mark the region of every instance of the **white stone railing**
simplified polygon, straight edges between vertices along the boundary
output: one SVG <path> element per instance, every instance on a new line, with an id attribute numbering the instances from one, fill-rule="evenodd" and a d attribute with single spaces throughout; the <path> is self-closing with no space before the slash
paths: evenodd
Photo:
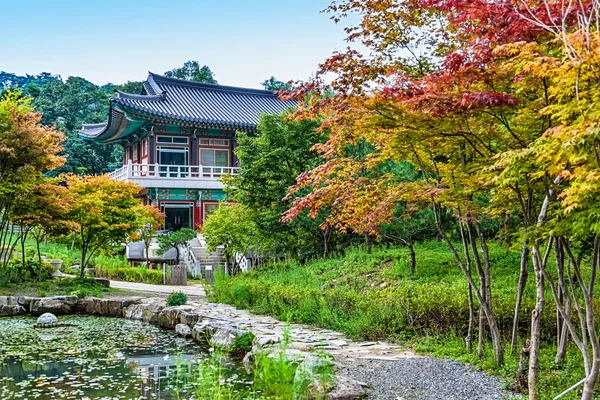
<path id="1" fill-rule="evenodd" d="M 131 162 L 108 174 L 111 179 L 122 181 L 133 179 L 188 179 L 211 180 L 216 180 L 225 175 L 237 175 L 239 167 L 230 167 L 208 166 L 149 164 L 135 164 Z"/>

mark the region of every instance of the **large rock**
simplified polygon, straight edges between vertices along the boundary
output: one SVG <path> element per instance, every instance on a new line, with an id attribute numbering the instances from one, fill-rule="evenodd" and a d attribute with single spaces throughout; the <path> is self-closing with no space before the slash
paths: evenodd
<path id="1" fill-rule="evenodd" d="M 175 329 L 176 333 L 185 338 L 191 337 L 192 335 L 192 331 L 190 327 L 186 324 L 180 324 L 182 323 L 175 325 Z"/>
<path id="2" fill-rule="evenodd" d="M 346 376 L 333 375 L 325 376 L 323 371 L 329 371 L 328 374 L 333 374 L 333 364 L 327 359 L 310 354 L 299 364 L 295 374 L 294 383 L 294 387 L 306 388 L 309 399 L 352 400 L 364 397 L 368 394 L 366 391 L 367 385 Z"/>
<path id="3" fill-rule="evenodd" d="M 162 310 L 158 316 L 158 323 L 161 327 L 169 329 L 174 329 L 177 324 L 180 323 L 180 315 L 184 312 L 189 312 L 193 310 L 192 306 L 181 305 L 183 306 L 179 306 L 167 307 Z"/>
<path id="4" fill-rule="evenodd" d="M 18 299 L 18 297 L 12 296 L 0 296 L 0 306 L 4 306 L 13 305 L 19 304 Z"/>
<path id="5" fill-rule="evenodd" d="M 179 323 L 188 325 L 189 326 L 193 326 L 196 324 L 200 317 L 201 316 L 197 313 L 186 311 L 181 311 L 179 314 Z"/>
<path id="6" fill-rule="evenodd" d="M 18 304 L 14 304 L 8 305 L 0 304 L 0 317 L 15 316 L 21 315 L 26 313 L 26 309 L 22 306 Z"/>
<path id="7" fill-rule="evenodd" d="M 261 349 L 274 344 L 278 343 L 283 339 L 283 335 L 272 334 L 274 335 L 264 335 L 256 336 L 253 342 L 253 348 L 256 349 Z"/>
<path id="8" fill-rule="evenodd" d="M 222 323 L 212 319 L 204 319 L 197 322 L 194 326 L 192 330 L 192 334 L 194 338 L 199 341 L 206 340 L 214 335 L 217 330 L 222 327 Z"/>
<path id="9" fill-rule="evenodd" d="M 73 313 L 78 303 L 78 299 L 77 296 L 55 296 L 53 297 L 46 297 L 36 300 L 31 303 L 31 313 L 35 315 L 40 315 L 46 313 L 51 313 L 57 315 L 64 315 Z"/>
<path id="10" fill-rule="evenodd" d="M 226 324 L 222 321 L 219 321 L 211 319 L 204 319 L 195 324 L 192 333 L 193 337 L 197 340 L 207 340 L 210 345 L 225 351 L 231 351 L 236 339 L 241 336 L 246 332 Z"/>
<path id="11" fill-rule="evenodd" d="M 94 281 L 99 284 L 103 285 L 105 287 L 109 288 L 110 286 L 110 280 L 109 280 L 105 278 L 100 278 L 96 277 L 95 279 L 94 277 Z"/>
<path id="12" fill-rule="evenodd" d="M 218 328 L 214 334 L 210 337 L 208 341 L 210 345 L 216 348 L 226 351 L 232 350 L 234 344 L 236 339 L 244 334 L 244 331 L 231 327 L 223 326 Z"/>
<path id="13" fill-rule="evenodd" d="M 325 396 L 325 400 L 352 400 L 366 397 L 367 393 L 368 385 L 364 383 L 345 376 L 339 376 L 337 375 L 333 377 L 333 389 L 328 392 Z"/>
<path id="14" fill-rule="evenodd" d="M 124 311 L 123 317 L 127 319 L 136 320 L 141 320 L 143 311 L 146 305 L 144 304 L 135 304 L 127 307 Z"/>
<path id="15" fill-rule="evenodd" d="M 133 305 L 141 303 L 141 298 L 135 297 L 130 298 L 110 298 L 108 299 L 92 298 L 81 299 L 78 304 L 78 310 L 87 314 L 113 317 L 123 317 L 127 308 Z"/>
<path id="16" fill-rule="evenodd" d="M 155 302 L 145 306 L 142 312 L 142 321 L 155 324 L 158 323 L 160 314 L 165 307 L 165 306 L 159 303 Z"/>

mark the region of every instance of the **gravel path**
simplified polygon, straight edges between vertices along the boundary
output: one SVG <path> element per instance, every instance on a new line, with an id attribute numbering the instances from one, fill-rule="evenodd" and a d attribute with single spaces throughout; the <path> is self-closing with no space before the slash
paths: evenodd
<path id="1" fill-rule="evenodd" d="M 380 360 L 361 360 L 342 367 L 341 372 L 358 380 L 367 383 L 371 388 L 369 399 L 396 400 L 488 400 L 515 398 L 513 394 L 502 389 L 502 384 L 499 378 L 487 376 L 471 367 L 449 359 L 440 359 L 429 357 L 417 357 L 394 361 Z"/>

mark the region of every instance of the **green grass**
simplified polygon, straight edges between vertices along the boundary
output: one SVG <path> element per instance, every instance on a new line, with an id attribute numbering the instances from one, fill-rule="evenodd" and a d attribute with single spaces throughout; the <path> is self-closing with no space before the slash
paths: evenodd
<path id="1" fill-rule="evenodd" d="M 96 272 L 96 276 L 113 280 L 133 282 L 138 282 L 152 284 L 163 284 L 163 274 L 162 270 L 152 270 L 145 267 L 131 267 L 128 263 L 125 258 L 113 257 L 105 257 L 101 256 L 94 259 L 94 267 Z"/>
<path id="2" fill-rule="evenodd" d="M 55 278 L 54 280 L 39 282 L 25 282 L 17 284 L 7 284 L 0 287 L 0 295 L 5 296 L 27 296 L 38 297 L 64 295 L 75 295 L 81 298 L 86 297 L 103 297 L 105 292 L 106 293 L 114 290 L 107 288 L 100 284 L 88 279 L 81 283 L 78 279 L 66 278 Z"/>
<path id="3" fill-rule="evenodd" d="M 515 378 L 519 358 L 507 354 L 505 367 L 495 368 L 490 343 L 483 360 L 479 360 L 475 354 L 466 354 L 463 339 L 468 323 L 467 283 L 444 243 L 428 242 L 414 247 L 417 254 L 417 267 L 415 275 L 410 275 L 408 251 L 403 248 L 377 248 L 370 255 L 360 248 L 349 249 L 344 256 L 335 256 L 310 262 L 305 265 L 282 263 L 271 265 L 231 278 L 218 274 L 209 294 L 212 301 L 227 303 L 259 313 L 272 315 L 282 320 L 313 324 L 343 332 L 354 338 L 371 340 L 386 339 L 413 346 L 419 351 L 443 357 L 457 358 L 504 377 L 508 386 Z M 551 295 L 548 290 L 543 318 L 545 343 L 542 351 L 541 398 L 550 398 L 580 380 L 584 375 L 580 357 L 576 349 L 569 349 L 568 361 L 558 367 L 553 361 L 554 348 L 555 316 Z M 500 327 L 507 340 L 511 330 L 519 268 L 519 253 L 491 244 L 493 306 Z M 521 314 L 521 337 L 526 336 L 535 297 L 534 281 L 530 279 L 527 286 Z"/>
<path id="4" fill-rule="evenodd" d="M 46 256 L 47 259 L 58 260 L 63 260 L 63 267 L 69 267 L 72 265 L 79 265 L 81 261 L 81 251 L 76 248 L 70 249 L 70 244 L 67 244 L 51 242 L 46 243 L 42 242 L 40 248 L 41 253 Z M 35 252 L 35 257 L 37 257 L 36 242 L 29 238 L 26 242 L 26 251 L 32 256 Z M 19 246 L 14 250 L 20 251 Z"/>

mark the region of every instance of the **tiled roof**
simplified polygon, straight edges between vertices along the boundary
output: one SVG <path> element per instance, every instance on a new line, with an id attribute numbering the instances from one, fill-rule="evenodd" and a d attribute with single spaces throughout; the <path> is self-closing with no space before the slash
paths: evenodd
<path id="1" fill-rule="evenodd" d="M 106 124 L 98 124 L 84 125 L 81 133 L 83 137 L 94 138 L 115 130 L 114 123 L 121 123 L 113 112 L 115 105 L 120 105 L 123 110 L 135 113 L 138 117 L 149 116 L 181 123 L 226 127 L 237 129 L 255 129 L 262 113 L 277 114 L 297 105 L 294 101 L 282 101 L 275 92 L 263 90 L 242 88 L 212 84 L 193 82 L 150 73 L 143 85 L 146 94 L 137 95 L 116 91 L 111 101 L 111 114 Z"/>

